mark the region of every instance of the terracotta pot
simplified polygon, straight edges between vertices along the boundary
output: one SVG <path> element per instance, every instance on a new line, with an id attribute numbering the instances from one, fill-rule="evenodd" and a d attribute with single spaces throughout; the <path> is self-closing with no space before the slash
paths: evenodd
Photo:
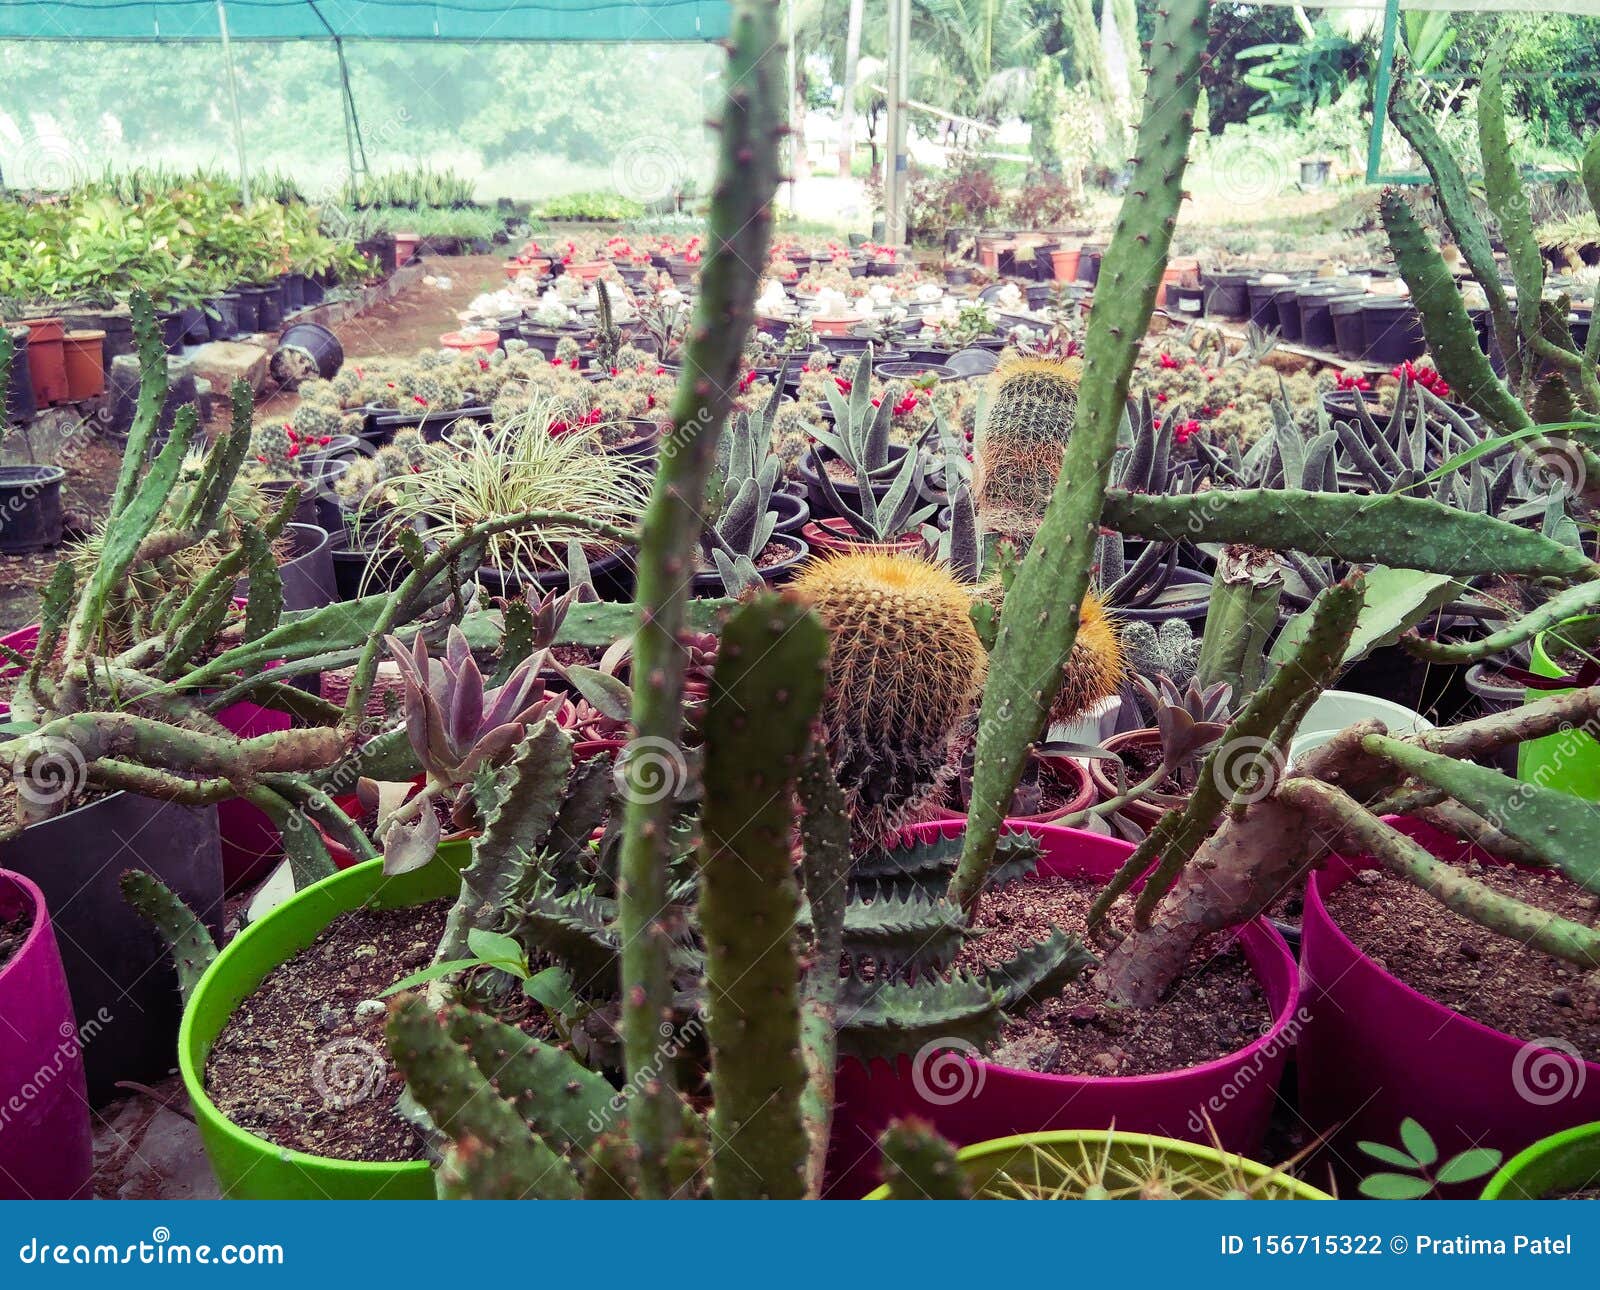
<path id="1" fill-rule="evenodd" d="M 550 260 L 542 258 L 537 258 L 524 263 L 513 260 L 506 263 L 504 267 L 507 278 L 513 281 L 525 274 L 538 278 L 546 275 L 549 271 Z"/>
<path id="2" fill-rule="evenodd" d="M 394 237 L 395 255 L 396 266 L 403 265 L 412 259 L 421 240 L 420 235 L 413 233 L 396 233 Z"/>
<path id="3" fill-rule="evenodd" d="M 103 345 L 106 332 L 99 330 L 85 330 L 65 332 L 63 354 L 69 401 L 77 402 L 99 396 L 105 390 L 105 372 L 103 360 Z"/>
<path id="4" fill-rule="evenodd" d="M 1050 252 L 1053 279 L 1060 282 L 1071 282 L 1076 280 L 1078 271 L 1079 251 L 1076 247 L 1071 249 L 1057 249 Z"/>
<path id="5" fill-rule="evenodd" d="M 499 348 L 500 338 L 498 332 L 488 331 L 473 331 L 465 332 L 453 331 L 442 334 L 439 339 L 442 348 L 463 352 L 478 350 L 493 353 Z"/>
<path id="6" fill-rule="evenodd" d="M 864 321 L 864 316 L 854 313 L 831 316 L 815 315 L 810 319 L 813 334 L 820 336 L 841 336 L 848 335 L 851 329 Z"/>
<path id="7" fill-rule="evenodd" d="M 834 517 L 810 520 L 801 530 L 801 535 L 813 552 L 821 554 L 836 553 L 861 554 L 895 554 L 922 555 L 926 549 L 926 543 L 919 533 L 906 534 L 890 542 L 872 542 L 858 538 L 853 527 L 848 520 Z"/>
<path id="8" fill-rule="evenodd" d="M 61 318 L 37 318 L 26 320 L 25 325 L 30 329 L 27 350 L 28 368 L 36 405 L 41 407 L 67 402 L 70 398 L 64 348 L 65 328 Z"/>
<path id="9" fill-rule="evenodd" d="M 609 267 L 610 262 L 606 260 L 566 264 L 565 269 L 566 273 L 570 274 L 585 282 L 592 282 L 598 279 L 605 269 Z"/>
<path id="10" fill-rule="evenodd" d="M 1165 814 L 1170 805 L 1181 806 L 1187 798 L 1165 798 L 1160 802 L 1145 799 L 1133 802 L 1122 808 L 1120 813 L 1147 831 Z M 1138 747 L 1160 749 L 1160 733 L 1151 727 L 1117 734 L 1105 742 L 1106 751 L 1119 753 L 1125 750 Z M 1118 795 L 1114 774 L 1106 769 L 1106 763 L 1098 759 L 1089 762 L 1088 773 L 1103 802 Z"/>

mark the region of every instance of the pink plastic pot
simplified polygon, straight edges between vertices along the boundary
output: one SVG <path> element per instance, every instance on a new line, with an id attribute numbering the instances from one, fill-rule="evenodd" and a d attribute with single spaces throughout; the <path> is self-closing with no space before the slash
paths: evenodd
<path id="1" fill-rule="evenodd" d="M 944 1062 L 915 1073 L 911 1056 L 902 1056 L 895 1067 L 876 1059 L 869 1068 L 855 1058 L 842 1061 L 837 1076 L 835 1120 L 829 1154 L 829 1191 L 838 1196 L 858 1197 L 876 1184 L 876 1138 L 892 1119 L 912 1114 L 929 1121 L 959 1146 L 1022 1133 L 1061 1129 L 1119 1129 L 1209 1143 L 1208 1119 L 1225 1150 L 1251 1156 L 1261 1145 L 1284 1066 L 1298 1026 L 1299 986 L 1294 958 L 1280 935 L 1260 919 L 1237 932 L 1246 958 L 1264 989 L 1273 1013 L 1273 1025 L 1254 1043 L 1224 1058 L 1180 1071 L 1135 1077 L 1048 1076 L 972 1059 L 966 1072 L 952 1069 L 947 1048 Z M 1108 879 L 1134 850 L 1130 843 L 1054 824 L 1007 825 L 1030 833 L 1043 843 L 1040 875 Z M 926 836 L 954 836 L 964 831 L 964 822 L 922 824 L 911 830 Z"/>
<path id="2" fill-rule="evenodd" d="M 1094 804 L 1099 794 L 1086 769 L 1073 758 L 1065 756 L 1040 756 L 1036 751 L 1030 755 L 1042 763 L 1041 774 L 1050 776 L 1065 788 L 1071 791 L 1071 795 L 1063 805 L 1046 813 L 1012 817 L 1015 821 L 1030 824 L 1048 823 L 1083 810 Z M 926 819 L 933 821 L 963 821 L 966 817 L 966 808 L 956 811 L 937 804 L 925 809 Z"/>
<path id="3" fill-rule="evenodd" d="M 231 799 L 218 805 L 224 887 L 229 891 L 236 890 L 261 874 L 281 853 L 281 839 L 277 829 L 260 809 L 241 799 Z M 244 700 L 218 712 L 217 719 L 232 733 L 244 738 L 288 729 L 292 721 L 288 714 L 265 708 Z M 30 656 L 37 643 L 39 626 L 35 623 L 0 637 L 0 643 L 25 656 Z M 9 706 L 0 702 L 0 717 L 9 711 Z M 0 675 L 13 674 L 15 668 L 0 669 Z"/>
<path id="4" fill-rule="evenodd" d="M 476 350 L 492 353 L 499 348 L 500 338 L 498 333 L 490 331 L 452 331 L 442 334 L 439 339 L 441 347 L 462 352 L 468 352 Z"/>
<path id="5" fill-rule="evenodd" d="M 1327 1155 L 1346 1187 L 1378 1166 L 1354 1147 L 1359 1139 L 1398 1144 L 1400 1121 L 1409 1116 L 1424 1124 L 1444 1158 L 1474 1145 L 1499 1149 L 1509 1158 L 1541 1138 L 1586 1122 L 1600 1121 L 1600 1064 L 1581 1061 L 1537 1040 L 1514 1037 L 1469 1019 L 1411 988 L 1377 965 L 1335 924 L 1323 900 L 1375 860 L 1335 857 L 1308 882 L 1302 926 L 1301 965 L 1309 1019 L 1297 1050 L 1301 1113 L 1314 1130 L 1333 1133 Z M 1497 864 L 1505 862 L 1415 821 L 1391 821 L 1443 860 Z M 1474 1196 L 1482 1180 L 1453 1193 Z"/>
<path id="6" fill-rule="evenodd" d="M 91 1193 L 92 1139 L 80 1044 L 93 1036 L 80 1037 L 57 944 L 41 891 L 33 882 L 13 872 L 0 869 L 0 916 L 9 920 L 24 911 L 31 915 L 31 927 L 21 946 L 0 971 L 0 1015 L 5 1021 L 5 1041 L 0 1044 L 0 1200 L 88 1198 Z"/>

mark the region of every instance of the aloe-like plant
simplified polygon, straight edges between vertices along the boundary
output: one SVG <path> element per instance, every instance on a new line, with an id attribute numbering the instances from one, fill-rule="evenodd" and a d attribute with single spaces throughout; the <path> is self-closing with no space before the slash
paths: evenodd
<path id="1" fill-rule="evenodd" d="M 831 383 L 824 389 L 835 419 L 832 428 L 814 427 L 812 437 L 851 469 L 857 488 L 854 503 L 847 501 L 836 486 L 823 460 L 817 460 L 817 477 L 836 514 L 846 519 L 860 540 L 885 543 L 913 531 L 937 510 L 937 505 L 923 502 L 922 487 L 925 465 L 918 445 L 911 445 L 897 461 L 889 453 L 893 408 L 887 398 L 874 405 L 871 398 L 873 349 L 870 343 L 857 359 L 851 375 L 848 399 Z"/>

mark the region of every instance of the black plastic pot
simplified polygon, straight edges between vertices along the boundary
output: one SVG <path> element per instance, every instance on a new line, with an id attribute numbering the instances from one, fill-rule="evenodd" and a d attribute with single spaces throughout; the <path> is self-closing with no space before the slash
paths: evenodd
<path id="1" fill-rule="evenodd" d="M 557 331 L 542 329 L 525 324 L 520 331 L 521 338 L 525 340 L 531 348 L 539 350 L 548 358 L 554 357 L 557 347 L 562 339 L 569 337 L 581 342 L 588 334 L 585 329 L 576 328 Z"/>
<path id="2" fill-rule="evenodd" d="M 66 473 L 62 468 L 53 465 L 0 466 L 0 553 L 11 555 L 36 552 L 53 548 L 61 542 L 63 528 L 60 489 Z"/>
<path id="3" fill-rule="evenodd" d="M 1302 335 L 1300 289 L 1295 283 L 1275 288 L 1269 293 L 1276 318 L 1276 323 L 1281 339 L 1291 343 L 1299 343 Z"/>
<path id="4" fill-rule="evenodd" d="M 1277 293 L 1287 288 L 1293 289 L 1299 286 L 1300 282 L 1265 282 L 1253 280 L 1248 283 L 1246 288 L 1249 305 L 1249 319 L 1258 326 L 1270 330 L 1276 330 L 1279 326 L 1276 302 Z"/>
<path id="5" fill-rule="evenodd" d="M 119 791 L 30 827 L 0 845 L 0 866 L 28 876 L 43 890 L 57 935 L 80 1031 L 90 1102 L 99 1105 L 122 1093 L 115 1081 L 160 1082 L 173 1068 L 181 1008 L 172 958 L 152 927 L 124 901 L 118 883 L 126 869 L 147 870 L 177 894 L 220 941 L 223 915 L 223 881 L 217 808 L 191 808 Z"/>
<path id="6" fill-rule="evenodd" d="M 281 284 L 275 283 L 260 287 L 257 299 L 258 329 L 262 332 L 271 332 L 279 330 L 283 324 L 283 294 Z"/>
<path id="7" fill-rule="evenodd" d="M 393 545 L 365 546 L 347 533 L 332 540 L 329 553 L 334 572 L 336 593 L 339 601 L 352 601 L 366 594 L 395 590 L 410 572 L 410 565 Z"/>
<path id="8" fill-rule="evenodd" d="M 1325 351 L 1336 351 L 1337 341 L 1331 308 L 1334 301 L 1341 299 L 1351 300 L 1359 297 L 1349 293 L 1342 293 L 1329 288 L 1300 288 L 1299 309 L 1301 333 L 1300 340 L 1303 345 Z"/>
<path id="9" fill-rule="evenodd" d="M 331 555 L 331 540 L 329 532 L 322 526 L 292 522 L 285 530 L 293 542 L 294 556 L 279 568 L 283 591 L 283 606 L 286 611 L 312 609 L 332 603 L 337 599 L 337 589 Z"/>
<path id="10" fill-rule="evenodd" d="M 239 334 L 239 298 L 231 293 L 225 293 L 206 301 L 206 316 L 209 339 L 213 341 L 228 341 Z"/>
<path id="11" fill-rule="evenodd" d="M 304 276 L 297 273 L 290 273 L 280 278 L 282 304 L 285 317 L 304 307 Z"/>
<path id="12" fill-rule="evenodd" d="M 245 336 L 253 335 L 260 332 L 259 315 L 259 295 L 253 287 L 238 287 L 232 292 L 238 335 Z"/>
<path id="13" fill-rule="evenodd" d="M 326 327 L 315 323 L 295 323 L 284 329 L 279 338 L 278 350 L 301 355 L 312 364 L 323 379 L 331 379 L 339 372 L 344 360 L 344 350 L 336 335 Z"/>
<path id="14" fill-rule="evenodd" d="M 182 340 L 185 345 L 203 345 L 211 339 L 209 324 L 205 310 L 199 306 L 188 306 L 183 311 L 183 331 Z"/>
<path id="15" fill-rule="evenodd" d="M 372 411 L 369 420 L 370 431 L 384 442 L 391 440 L 398 429 L 407 428 L 417 429 L 428 442 L 436 442 L 441 438 L 445 430 L 457 420 L 468 419 L 484 424 L 492 423 L 492 413 L 488 407 L 475 406 L 442 411 L 410 413 L 386 409 Z"/>
<path id="16" fill-rule="evenodd" d="M 788 549 L 790 553 L 779 562 L 759 569 L 763 579 L 770 585 L 779 585 L 789 580 L 803 561 L 808 557 L 811 548 L 798 534 L 775 531 L 769 545 L 776 543 Z M 693 594 L 697 597 L 714 597 L 726 594 L 721 578 L 715 571 L 697 573 L 693 580 Z"/>
<path id="17" fill-rule="evenodd" d="M 1085 242 L 1080 247 L 1078 264 L 1077 281 L 1092 285 L 1097 282 L 1102 258 L 1106 249 L 1105 244 L 1094 242 Z"/>
<path id="18" fill-rule="evenodd" d="M 1248 285 L 1252 275 L 1242 272 L 1205 272 L 1202 281 L 1203 311 L 1205 316 L 1233 320 L 1246 318 L 1250 312 Z"/>
<path id="19" fill-rule="evenodd" d="M 125 312 L 108 312 L 100 316 L 98 327 L 106 333 L 102 345 L 103 363 L 108 376 L 115 357 L 134 352 L 131 316 Z"/>
<path id="20" fill-rule="evenodd" d="M 771 511 L 778 513 L 775 532 L 798 534 L 810 517 L 810 508 L 805 498 L 794 493 L 774 491 L 769 504 Z"/>
<path id="21" fill-rule="evenodd" d="M 323 282 L 316 276 L 303 276 L 303 301 L 306 307 L 313 307 L 322 303 L 326 295 L 326 288 Z"/>
<path id="22" fill-rule="evenodd" d="M 1367 297 L 1363 296 L 1335 297 L 1330 302 L 1329 308 L 1337 352 L 1346 359 L 1359 360 L 1365 352 L 1365 332 L 1363 320 L 1364 305 Z"/>
<path id="23" fill-rule="evenodd" d="M 874 363 L 874 372 L 883 380 L 903 379 L 915 381 L 930 374 L 940 381 L 952 381 L 960 379 L 961 374 L 954 368 L 946 364 L 909 361 L 891 361 Z"/>
<path id="24" fill-rule="evenodd" d="M 158 311 L 157 318 L 161 328 L 163 348 L 170 354 L 175 354 L 181 351 L 184 341 L 184 335 L 187 325 L 183 310 Z"/>
<path id="25" fill-rule="evenodd" d="M 31 419 L 37 411 L 27 359 L 27 348 L 30 329 L 23 324 L 9 328 L 13 346 L 13 359 L 7 387 L 4 394 L 3 420 L 9 424 Z"/>
<path id="26" fill-rule="evenodd" d="M 1395 299 L 1371 297 L 1364 304 L 1361 311 L 1364 341 L 1363 358 L 1371 362 L 1391 365 L 1419 357 L 1426 351 L 1426 340 L 1420 314 L 1408 299 Z"/>
<path id="27" fill-rule="evenodd" d="M 1184 318 L 1198 318 L 1204 313 L 1205 288 L 1196 286 L 1169 285 L 1166 289 L 1166 310 L 1169 314 Z"/>
<path id="28" fill-rule="evenodd" d="M 502 597 L 517 596 L 526 586 L 537 585 L 545 592 L 564 590 L 569 584 L 564 567 L 530 574 L 520 570 L 510 573 L 489 565 L 482 565 L 473 576 L 488 595 Z M 623 553 L 610 553 L 590 560 L 590 575 L 602 597 L 611 598 L 607 593 L 625 582 L 631 587 L 632 575 L 631 565 L 625 564 Z"/>

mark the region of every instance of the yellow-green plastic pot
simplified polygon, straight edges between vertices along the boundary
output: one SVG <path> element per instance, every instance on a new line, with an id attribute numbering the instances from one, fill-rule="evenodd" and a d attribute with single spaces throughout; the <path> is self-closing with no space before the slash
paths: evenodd
<path id="1" fill-rule="evenodd" d="M 1490 1180 L 1482 1194 L 1484 1200 L 1535 1200 L 1600 1186 L 1600 1123 L 1592 1123 L 1557 1133 L 1532 1144 L 1503 1165 Z"/>
<path id="2" fill-rule="evenodd" d="M 380 860 L 359 864 L 308 887 L 247 928 L 221 952 L 196 987 L 184 1011 L 179 1033 L 179 1066 L 209 1161 L 225 1196 L 238 1199 L 432 1199 L 435 1194 L 430 1166 L 425 1161 L 357 1162 L 330 1159 L 282 1148 L 238 1127 L 224 1117 L 205 1092 L 202 1075 L 213 1044 L 241 1002 L 250 996 L 270 972 L 313 942 L 337 915 L 363 907 L 396 908 L 416 905 L 458 893 L 460 869 L 471 859 L 469 842 L 444 843 L 433 862 L 414 872 L 385 879 Z"/>
<path id="3" fill-rule="evenodd" d="M 1199 1144 L 1152 1135 L 1101 1130 L 1062 1130 L 1022 1134 L 974 1144 L 959 1151 L 957 1157 L 975 1194 L 1003 1194 L 1005 1179 L 1026 1179 L 1044 1189 L 1060 1186 L 1065 1176 L 1058 1162 L 1094 1164 L 1107 1155 L 1137 1170 L 1152 1158 L 1180 1160 L 1215 1168 L 1219 1179 L 1243 1178 L 1252 1185 L 1260 1183 L 1266 1199 L 1329 1200 L 1333 1197 L 1273 1168 Z M 867 1195 L 866 1200 L 891 1200 L 890 1187 L 887 1183 Z"/>
<path id="4" fill-rule="evenodd" d="M 1518 779 L 1588 800 L 1600 800 L 1600 743 L 1590 734 L 1577 729 L 1558 732 L 1520 745 Z M 1595 630 L 1600 627 L 1600 616 L 1586 616 L 1570 620 L 1560 627 L 1536 636 L 1532 645 L 1530 670 L 1539 676 L 1560 677 L 1564 672 L 1552 659 L 1550 650 L 1559 654 L 1564 644 L 1563 631 L 1572 628 L 1572 643 L 1591 649 Z M 1525 697 L 1530 703 L 1565 691 L 1528 690 Z"/>

